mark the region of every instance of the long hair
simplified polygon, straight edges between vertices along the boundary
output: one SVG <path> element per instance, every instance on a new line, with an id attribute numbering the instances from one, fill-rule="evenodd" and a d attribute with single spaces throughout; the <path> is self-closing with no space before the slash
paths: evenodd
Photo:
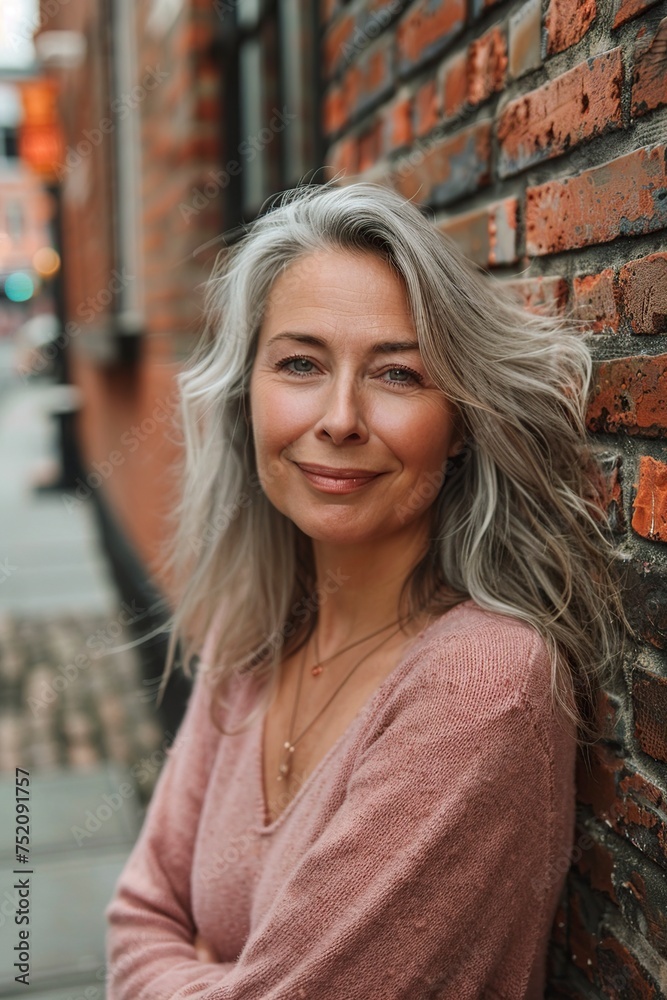
<path id="1" fill-rule="evenodd" d="M 554 316 L 527 310 L 503 283 L 468 260 L 417 206 L 381 184 L 362 182 L 340 187 L 332 181 L 283 191 L 235 244 L 220 253 L 206 288 L 207 326 L 177 381 L 181 399 L 182 464 L 177 473 L 181 487 L 164 556 L 176 590 L 164 678 L 172 669 L 177 641 L 182 641 L 185 667 L 207 641 L 207 660 L 221 698 L 233 672 L 251 672 L 272 682 L 249 721 L 267 706 L 283 658 L 303 646 L 316 625 L 318 601 L 311 540 L 270 502 L 259 483 L 248 417 L 249 382 L 267 298 L 277 277 L 319 250 L 378 255 L 402 279 L 424 364 L 431 378 L 457 407 L 467 441 L 461 456 L 449 462 L 442 482 L 425 485 L 420 502 L 431 504 L 430 547 L 404 583 L 400 602 L 407 612 L 437 615 L 470 597 L 482 608 L 527 621 L 544 639 L 552 661 L 552 695 L 577 727 L 579 741 L 597 737 L 591 707 L 598 685 L 615 681 L 625 620 L 613 546 L 604 509 L 602 475 L 587 437 L 585 415 L 593 365 L 585 334 L 571 315 Z M 416 498 L 405 497 L 408 511 Z"/>

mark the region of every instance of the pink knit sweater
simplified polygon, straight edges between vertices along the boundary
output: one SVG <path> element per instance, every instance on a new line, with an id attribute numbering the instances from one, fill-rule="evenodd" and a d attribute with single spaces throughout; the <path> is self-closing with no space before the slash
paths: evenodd
<path id="1" fill-rule="evenodd" d="M 222 737 L 209 720 L 209 674 L 200 667 L 182 726 L 161 773 L 139 837 L 107 908 L 108 1000 L 427 1000 L 537 1000 L 544 996 L 547 943 L 573 840 L 575 739 L 572 725 L 550 706 L 550 667 L 545 645 L 530 626 L 466 601 L 426 627 L 274 822 L 265 825 L 261 765 L 261 717 L 245 733 Z M 236 674 L 230 692 L 227 725 L 236 726 L 240 709 L 253 703 L 258 691 L 256 679 Z M 219 963 L 199 962 L 192 944 L 197 931 L 215 948 Z M 204 666 L 211 646 L 208 638 L 201 655 Z"/>

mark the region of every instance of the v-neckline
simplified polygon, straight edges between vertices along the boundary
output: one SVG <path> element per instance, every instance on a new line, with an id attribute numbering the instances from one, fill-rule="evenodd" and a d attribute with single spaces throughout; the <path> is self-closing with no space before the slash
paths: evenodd
<path id="1" fill-rule="evenodd" d="M 254 831 L 261 834 L 270 834 L 279 828 L 298 802 L 303 798 L 319 773 L 345 740 L 349 738 L 365 716 L 369 714 L 384 694 L 386 689 L 393 683 L 400 670 L 405 667 L 416 651 L 420 641 L 424 635 L 456 610 L 467 604 L 472 603 L 472 599 L 467 599 L 451 608 L 420 631 L 408 646 L 399 661 L 363 704 L 346 728 L 309 773 L 295 794 L 275 818 L 267 825 L 266 820 L 268 813 L 264 782 L 264 742 L 266 718 L 266 710 L 254 729 L 255 739 L 253 769 L 253 778 L 257 792 L 255 799 L 255 810 L 259 820 L 253 827 Z"/>

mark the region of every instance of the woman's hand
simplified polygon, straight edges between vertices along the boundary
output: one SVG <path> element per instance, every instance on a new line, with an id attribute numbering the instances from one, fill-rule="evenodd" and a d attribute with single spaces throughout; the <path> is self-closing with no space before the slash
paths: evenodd
<path id="1" fill-rule="evenodd" d="M 203 962 L 210 963 L 218 962 L 218 958 L 212 946 L 197 932 L 195 939 L 194 944 L 198 960 Z"/>

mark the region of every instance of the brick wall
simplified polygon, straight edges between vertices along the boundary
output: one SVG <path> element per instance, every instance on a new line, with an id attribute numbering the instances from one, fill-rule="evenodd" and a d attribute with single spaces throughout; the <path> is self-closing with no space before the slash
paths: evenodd
<path id="1" fill-rule="evenodd" d="M 434 209 L 436 221 L 474 261 L 514 286 L 528 307 L 573 308 L 595 334 L 596 385 L 590 401 L 589 427 L 603 457 L 620 560 L 628 567 L 628 609 L 640 637 L 627 656 L 622 687 L 600 697 L 599 714 L 606 738 L 579 767 L 578 816 L 573 856 L 562 859 L 568 882 L 553 930 L 549 996 L 564 998 L 650 998 L 667 996 L 667 415 L 667 4 L 640 0 L 528 0 L 511 4 L 480 0 L 350 0 L 323 0 L 324 125 L 328 139 L 327 176 L 339 173 L 344 183 L 363 177 L 385 183 Z"/>

